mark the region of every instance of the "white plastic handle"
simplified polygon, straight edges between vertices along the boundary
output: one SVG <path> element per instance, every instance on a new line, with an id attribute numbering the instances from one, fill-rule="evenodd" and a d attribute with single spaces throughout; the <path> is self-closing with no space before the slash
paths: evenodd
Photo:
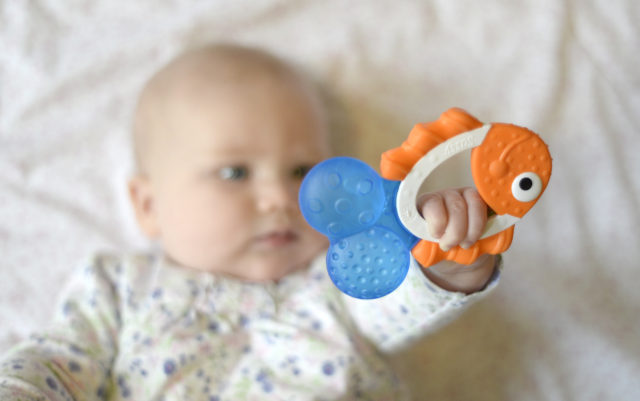
<path id="1" fill-rule="evenodd" d="M 481 127 L 456 135 L 433 148 L 416 163 L 399 186 L 396 198 L 396 206 L 400 220 L 407 230 L 419 238 L 433 242 L 438 242 L 438 239 L 434 238 L 429 234 L 427 223 L 417 209 L 417 200 L 418 192 L 422 184 L 439 165 L 455 155 L 478 146 L 482 143 L 491 127 L 491 124 L 486 124 Z M 481 238 L 488 237 L 506 229 L 520 220 L 519 218 L 506 214 L 492 216 L 488 220 Z"/>

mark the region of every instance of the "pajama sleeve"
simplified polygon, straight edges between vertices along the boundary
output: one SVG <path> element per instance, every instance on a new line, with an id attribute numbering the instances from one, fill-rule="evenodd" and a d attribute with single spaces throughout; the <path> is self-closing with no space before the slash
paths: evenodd
<path id="1" fill-rule="evenodd" d="M 440 328 L 460 315 L 469 305 L 486 296 L 496 285 L 501 271 L 502 259 L 498 255 L 494 272 L 486 287 L 481 291 L 468 295 L 462 293 L 445 291 L 431 282 L 423 273 L 417 262 L 412 258 L 408 273 L 404 281 L 395 291 L 381 298 L 369 300 L 362 300 L 344 296 L 346 304 L 359 331 L 379 348 L 382 352 L 390 352 L 409 345 L 423 336 Z"/>
<path id="2" fill-rule="evenodd" d="M 117 335 L 120 324 L 120 318 L 118 304 L 117 286 L 104 268 L 108 261 L 102 258 L 97 258 L 77 273 L 65 292 L 51 329 L 44 335 L 34 336 L 29 340 L 19 344 L 0 360 L 0 400 L 95 400 L 104 399 L 110 390 L 109 382 L 110 370 L 117 347 Z"/>

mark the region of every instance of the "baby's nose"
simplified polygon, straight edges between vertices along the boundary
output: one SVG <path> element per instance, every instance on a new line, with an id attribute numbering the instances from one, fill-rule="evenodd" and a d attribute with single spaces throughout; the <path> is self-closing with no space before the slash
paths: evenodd
<path id="1" fill-rule="evenodd" d="M 297 204 L 297 191 L 298 187 L 284 179 L 270 179 L 258 184 L 257 193 L 257 205 L 259 210 L 267 212 L 269 211 L 294 208 Z"/>

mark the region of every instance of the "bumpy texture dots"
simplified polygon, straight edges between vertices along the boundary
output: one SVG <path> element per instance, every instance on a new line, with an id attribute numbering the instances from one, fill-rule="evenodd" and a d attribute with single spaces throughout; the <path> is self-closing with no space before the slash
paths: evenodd
<path id="1" fill-rule="evenodd" d="M 317 165 L 307 174 L 300 188 L 299 201 L 303 215 L 311 226 L 328 237 L 331 243 L 327 255 L 327 266 L 330 277 L 339 289 L 350 296 L 363 299 L 377 298 L 388 294 L 401 284 L 407 273 L 410 261 L 410 246 L 414 241 L 414 237 L 399 224 L 395 216 L 395 192 L 399 183 L 383 180 L 371 167 L 356 159 L 341 157 L 327 160 Z"/>
<path id="2" fill-rule="evenodd" d="M 356 159 L 344 157 L 339 157 L 326 160 L 313 168 L 307 175 L 300 189 L 300 205 L 303 215 L 312 227 L 330 238 L 342 237 L 356 233 L 374 224 L 384 209 L 385 195 L 381 180 L 373 168 Z"/>
<path id="3" fill-rule="evenodd" d="M 378 298 L 391 292 L 401 284 L 407 273 L 409 265 L 409 253 L 405 245 L 396 234 L 382 227 L 376 226 L 351 236 L 342 239 L 330 246 L 327 255 L 327 263 L 329 275 L 336 286 L 343 292 L 354 297 L 364 299 Z"/>

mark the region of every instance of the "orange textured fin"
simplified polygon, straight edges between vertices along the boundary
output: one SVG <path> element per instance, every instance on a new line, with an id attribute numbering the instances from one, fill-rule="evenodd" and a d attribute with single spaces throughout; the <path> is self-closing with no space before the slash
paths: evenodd
<path id="1" fill-rule="evenodd" d="M 498 254 L 507 250 L 513 240 L 514 226 L 509 227 L 509 228 L 494 235 L 480 240 L 471 247 L 466 249 L 457 246 L 446 252 L 441 250 L 438 243 L 424 240 L 419 241 L 412 250 L 412 254 L 417 261 L 424 267 L 428 267 L 441 261 L 448 260 L 458 263 L 467 265 L 475 262 L 480 255 L 485 254 Z"/>
<path id="2" fill-rule="evenodd" d="M 416 124 L 411 131 L 407 139 L 403 142 L 401 146 L 382 153 L 380 168 L 382 177 L 387 179 L 398 180 L 404 179 L 415 163 L 428 152 L 439 144 L 452 137 L 460 133 L 482 126 L 481 122 L 462 109 L 456 108 L 451 108 L 440 115 L 439 119 L 432 122 Z"/>

